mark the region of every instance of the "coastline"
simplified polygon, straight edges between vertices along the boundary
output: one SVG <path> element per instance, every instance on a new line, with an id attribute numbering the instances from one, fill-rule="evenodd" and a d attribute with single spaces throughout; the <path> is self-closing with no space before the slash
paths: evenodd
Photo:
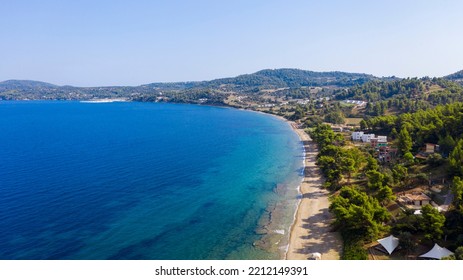
<path id="1" fill-rule="evenodd" d="M 296 132 L 304 146 L 304 178 L 299 188 L 300 194 L 300 198 L 295 215 L 295 219 L 291 227 L 290 232 L 288 248 L 285 257 L 288 260 L 305 260 L 310 259 L 312 253 L 316 252 L 321 253 L 323 260 L 336 260 L 340 259 L 342 248 L 342 239 L 338 232 L 332 232 L 330 224 L 333 218 L 329 210 L 329 192 L 321 187 L 323 182 L 320 171 L 316 165 L 317 147 L 308 134 L 303 129 L 299 129 L 294 122 L 288 122 L 294 131 Z"/>

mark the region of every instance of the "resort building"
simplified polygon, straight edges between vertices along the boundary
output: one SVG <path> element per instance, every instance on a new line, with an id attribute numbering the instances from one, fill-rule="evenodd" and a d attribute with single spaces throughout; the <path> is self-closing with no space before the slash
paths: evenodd
<path id="1" fill-rule="evenodd" d="M 363 134 L 361 138 L 362 140 L 362 142 L 370 143 L 371 142 L 371 138 L 374 138 L 375 136 L 375 134 Z"/>
<path id="2" fill-rule="evenodd" d="M 387 146 L 387 136 L 378 136 L 376 137 L 372 137 L 370 140 L 371 146 L 374 148 L 384 147 Z"/>
<path id="3" fill-rule="evenodd" d="M 364 133 L 363 131 L 356 131 L 352 133 L 351 138 L 354 141 L 361 141 L 362 139 L 362 137 Z"/>

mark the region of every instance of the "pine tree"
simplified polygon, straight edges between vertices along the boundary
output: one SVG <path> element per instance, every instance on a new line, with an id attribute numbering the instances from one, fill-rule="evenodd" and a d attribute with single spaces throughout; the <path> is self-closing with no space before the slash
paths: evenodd
<path id="1" fill-rule="evenodd" d="M 408 131 L 404 126 L 400 131 L 398 139 L 398 143 L 399 149 L 403 155 L 411 151 L 412 145 L 412 140 L 410 135 Z"/>
<path id="2" fill-rule="evenodd" d="M 461 204 L 462 204 L 463 200 L 463 182 L 460 177 L 456 176 L 453 178 L 452 191 L 452 192 L 454 196 L 453 202 L 454 206 L 458 209 Z"/>
<path id="3" fill-rule="evenodd" d="M 454 149 L 451 153 L 449 157 L 449 161 L 450 165 L 455 173 L 455 174 L 459 175 L 463 175 L 463 139 L 460 139 Z"/>

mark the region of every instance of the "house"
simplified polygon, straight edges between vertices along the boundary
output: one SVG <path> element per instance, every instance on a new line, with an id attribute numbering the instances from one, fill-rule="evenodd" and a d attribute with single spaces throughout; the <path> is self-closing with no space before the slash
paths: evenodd
<path id="1" fill-rule="evenodd" d="M 395 158 L 397 154 L 397 150 L 395 147 L 394 149 L 389 147 L 390 146 L 384 145 L 386 146 L 379 146 L 378 149 L 378 160 L 381 162 L 389 162 L 394 158 Z"/>
<path id="2" fill-rule="evenodd" d="M 352 133 L 351 138 L 354 141 L 358 141 L 362 140 L 362 135 L 363 137 L 364 133 L 363 131 L 356 131 Z"/>
<path id="3" fill-rule="evenodd" d="M 430 143 L 426 143 L 425 146 L 425 153 L 430 154 L 434 153 L 439 151 L 439 145 Z"/>
<path id="4" fill-rule="evenodd" d="M 426 160 L 430 154 L 435 154 L 433 153 L 439 152 L 439 145 L 430 143 L 426 143 L 424 147 L 415 155 L 415 158 L 422 160 Z"/>
<path id="5" fill-rule="evenodd" d="M 408 206 L 416 207 L 419 206 L 423 206 L 431 203 L 431 198 L 422 192 L 420 191 L 411 191 L 413 192 L 403 193 L 403 194 L 399 196 L 399 201 Z"/>
<path id="6" fill-rule="evenodd" d="M 377 138 L 378 138 L 378 142 L 386 142 L 387 144 L 387 136 L 382 136 L 378 135 Z"/>
<path id="7" fill-rule="evenodd" d="M 362 137 L 362 142 L 370 143 L 371 142 L 371 138 L 374 138 L 375 136 L 375 134 L 363 134 Z"/>
<path id="8" fill-rule="evenodd" d="M 387 146 L 387 136 L 379 136 L 375 137 L 372 137 L 370 140 L 371 145 L 373 148 L 377 148 Z"/>
<path id="9" fill-rule="evenodd" d="M 415 206 L 423 206 L 431 203 L 431 198 L 425 194 L 423 193 L 412 193 L 407 196 L 412 200 L 412 201 Z"/>

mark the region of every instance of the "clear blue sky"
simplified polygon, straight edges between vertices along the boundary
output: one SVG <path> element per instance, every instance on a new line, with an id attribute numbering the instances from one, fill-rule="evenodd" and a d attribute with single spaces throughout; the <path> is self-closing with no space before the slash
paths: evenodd
<path id="1" fill-rule="evenodd" d="M 207 0 L 100 1 L 30 0 L 2 1 L 0 8 L 0 81 L 10 79 L 28 79 L 45 81 L 61 85 L 68 84 L 80 86 L 119 85 L 136 85 L 153 82 L 204 80 L 234 76 L 267 68 L 298 68 L 307 70 L 360 72 L 383 76 L 395 75 L 401 77 L 442 76 L 463 69 L 463 1 L 417 1 L 407 0 L 371 1 L 249 0 L 217 1 Z"/>

